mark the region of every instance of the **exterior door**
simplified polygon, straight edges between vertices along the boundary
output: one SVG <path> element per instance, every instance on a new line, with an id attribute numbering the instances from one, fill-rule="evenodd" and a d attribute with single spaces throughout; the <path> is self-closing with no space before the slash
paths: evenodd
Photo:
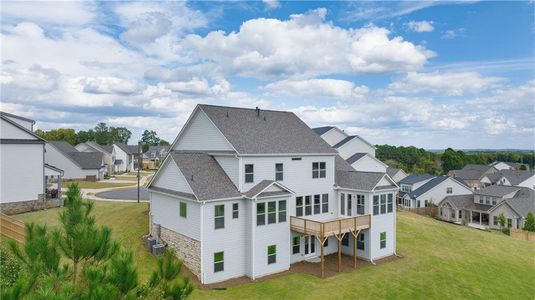
<path id="1" fill-rule="evenodd" d="M 310 256 L 315 255 L 315 236 L 305 236 L 304 239 L 304 246 L 305 256 Z"/>

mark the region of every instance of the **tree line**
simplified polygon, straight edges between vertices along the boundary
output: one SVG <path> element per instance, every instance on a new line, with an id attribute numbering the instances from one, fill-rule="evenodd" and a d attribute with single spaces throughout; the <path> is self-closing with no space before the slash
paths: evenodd
<path id="1" fill-rule="evenodd" d="M 62 128 L 45 131 L 38 129 L 34 132 L 39 136 L 48 141 L 63 141 L 67 142 L 73 146 L 83 142 L 93 141 L 101 145 L 109 145 L 115 143 L 122 143 L 127 144 L 133 133 L 128 129 L 124 127 L 117 127 L 109 126 L 103 122 L 99 122 L 93 129 L 76 131 L 75 129 L 67 128 Z M 149 146 L 164 145 L 170 145 L 167 141 L 158 137 L 157 133 L 153 130 L 145 130 L 142 135 L 141 140 L 143 152 L 147 151 Z"/>
<path id="2" fill-rule="evenodd" d="M 500 151 L 496 152 L 486 151 L 476 151 L 466 152 L 449 148 L 442 153 L 428 151 L 422 148 L 418 148 L 413 146 L 406 146 L 377 145 L 376 153 L 376 157 L 382 161 L 394 167 L 402 169 L 407 172 L 414 173 L 426 173 L 436 175 L 444 175 L 452 170 L 461 169 L 468 164 L 489 164 L 495 161 L 512 162 L 526 164 L 532 170 L 535 162 L 535 152 L 507 151 Z"/>

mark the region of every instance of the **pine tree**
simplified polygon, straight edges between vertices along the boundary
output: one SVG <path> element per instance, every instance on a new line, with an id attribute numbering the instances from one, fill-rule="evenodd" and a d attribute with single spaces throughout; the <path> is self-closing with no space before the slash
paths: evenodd
<path id="1" fill-rule="evenodd" d="M 528 213 L 525 220 L 524 225 L 522 229 L 526 231 L 535 232 L 535 217 L 532 212 L 528 212 Z"/>
<path id="2" fill-rule="evenodd" d="M 175 300 L 187 298 L 193 290 L 193 287 L 187 278 L 180 280 L 176 280 L 180 273 L 182 266 L 182 261 L 177 260 L 172 250 L 166 249 L 165 254 L 158 259 L 158 268 L 152 275 L 149 281 L 149 285 L 154 291 L 161 292 L 164 299 L 171 299 Z"/>

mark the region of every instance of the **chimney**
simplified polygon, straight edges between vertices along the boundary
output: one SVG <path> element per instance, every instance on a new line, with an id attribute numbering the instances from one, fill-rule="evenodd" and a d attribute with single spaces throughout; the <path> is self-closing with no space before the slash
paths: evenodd
<path id="1" fill-rule="evenodd" d="M 256 113 L 258 118 L 260 115 L 260 110 L 257 106 L 256 109 Z"/>

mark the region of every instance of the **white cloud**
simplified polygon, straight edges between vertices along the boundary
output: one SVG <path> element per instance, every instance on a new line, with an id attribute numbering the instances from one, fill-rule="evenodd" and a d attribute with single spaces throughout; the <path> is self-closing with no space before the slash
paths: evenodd
<path id="1" fill-rule="evenodd" d="M 464 28 L 460 28 L 458 29 L 451 30 L 447 30 L 442 34 L 441 38 L 446 40 L 453 39 L 457 37 L 463 33 L 465 29 Z"/>
<path id="2" fill-rule="evenodd" d="M 279 1 L 277 0 L 262 0 L 262 1 L 265 5 L 266 9 L 271 10 L 271 9 L 275 9 L 281 7 L 281 5 Z"/>
<path id="3" fill-rule="evenodd" d="M 113 77 L 92 77 L 81 79 L 80 82 L 83 86 L 83 93 L 106 94 L 110 94 L 129 95 L 136 94 L 140 92 L 144 89 L 144 85 L 138 82 L 131 80 L 126 80 L 121 78 Z"/>
<path id="4" fill-rule="evenodd" d="M 330 97 L 342 99 L 361 99 L 370 91 L 365 85 L 357 86 L 352 82 L 344 80 L 326 79 L 310 79 L 308 80 L 286 80 L 274 82 L 267 85 L 261 89 L 268 93 L 268 94 L 281 95 L 293 97 Z"/>
<path id="5" fill-rule="evenodd" d="M 2 1 L 1 14 L 4 22 L 14 23 L 26 20 L 31 20 L 36 23 L 41 24 L 47 24 L 65 26 L 77 26 L 89 23 L 95 18 L 96 12 L 92 3 L 79 1 L 61 2 L 57 1 L 53 2 L 39 1 Z"/>
<path id="6" fill-rule="evenodd" d="M 466 94 L 474 94 L 485 90 L 495 86 L 504 79 L 496 77 L 485 77 L 476 72 L 472 72 L 442 73 L 438 72 L 424 73 L 410 72 L 403 78 L 393 82 L 389 85 L 389 89 L 395 92 L 412 94 L 425 92 L 440 93 L 452 96 L 460 96 Z"/>
<path id="7" fill-rule="evenodd" d="M 411 21 L 405 24 L 410 30 L 417 32 L 432 32 L 434 29 L 433 22 L 431 21 Z"/>
<path id="8" fill-rule="evenodd" d="M 405 41 L 400 37 L 389 38 L 390 32 L 386 29 L 373 26 L 368 26 L 358 29 L 344 29 L 324 21 L 326 10 L 319 8 L 303 14 L 289 16 L 289 20 L 283 21 L 275 19 L 254 19 L 244 22 L 238 32 L 225 33 L 221 31 L 213 31 L 202 37 L 198 35 L 188 35 L 177 48 L 194 61 L 203 62 L 209 61 L 214 63 L 219 70 L 226 74 L 254 77 L 285 77 L 314 76 L 322 74 L 343 73 L 379 73 L 395 71 L 407 71 L 421 68 L 434 53 L 424 48 Z"/>

